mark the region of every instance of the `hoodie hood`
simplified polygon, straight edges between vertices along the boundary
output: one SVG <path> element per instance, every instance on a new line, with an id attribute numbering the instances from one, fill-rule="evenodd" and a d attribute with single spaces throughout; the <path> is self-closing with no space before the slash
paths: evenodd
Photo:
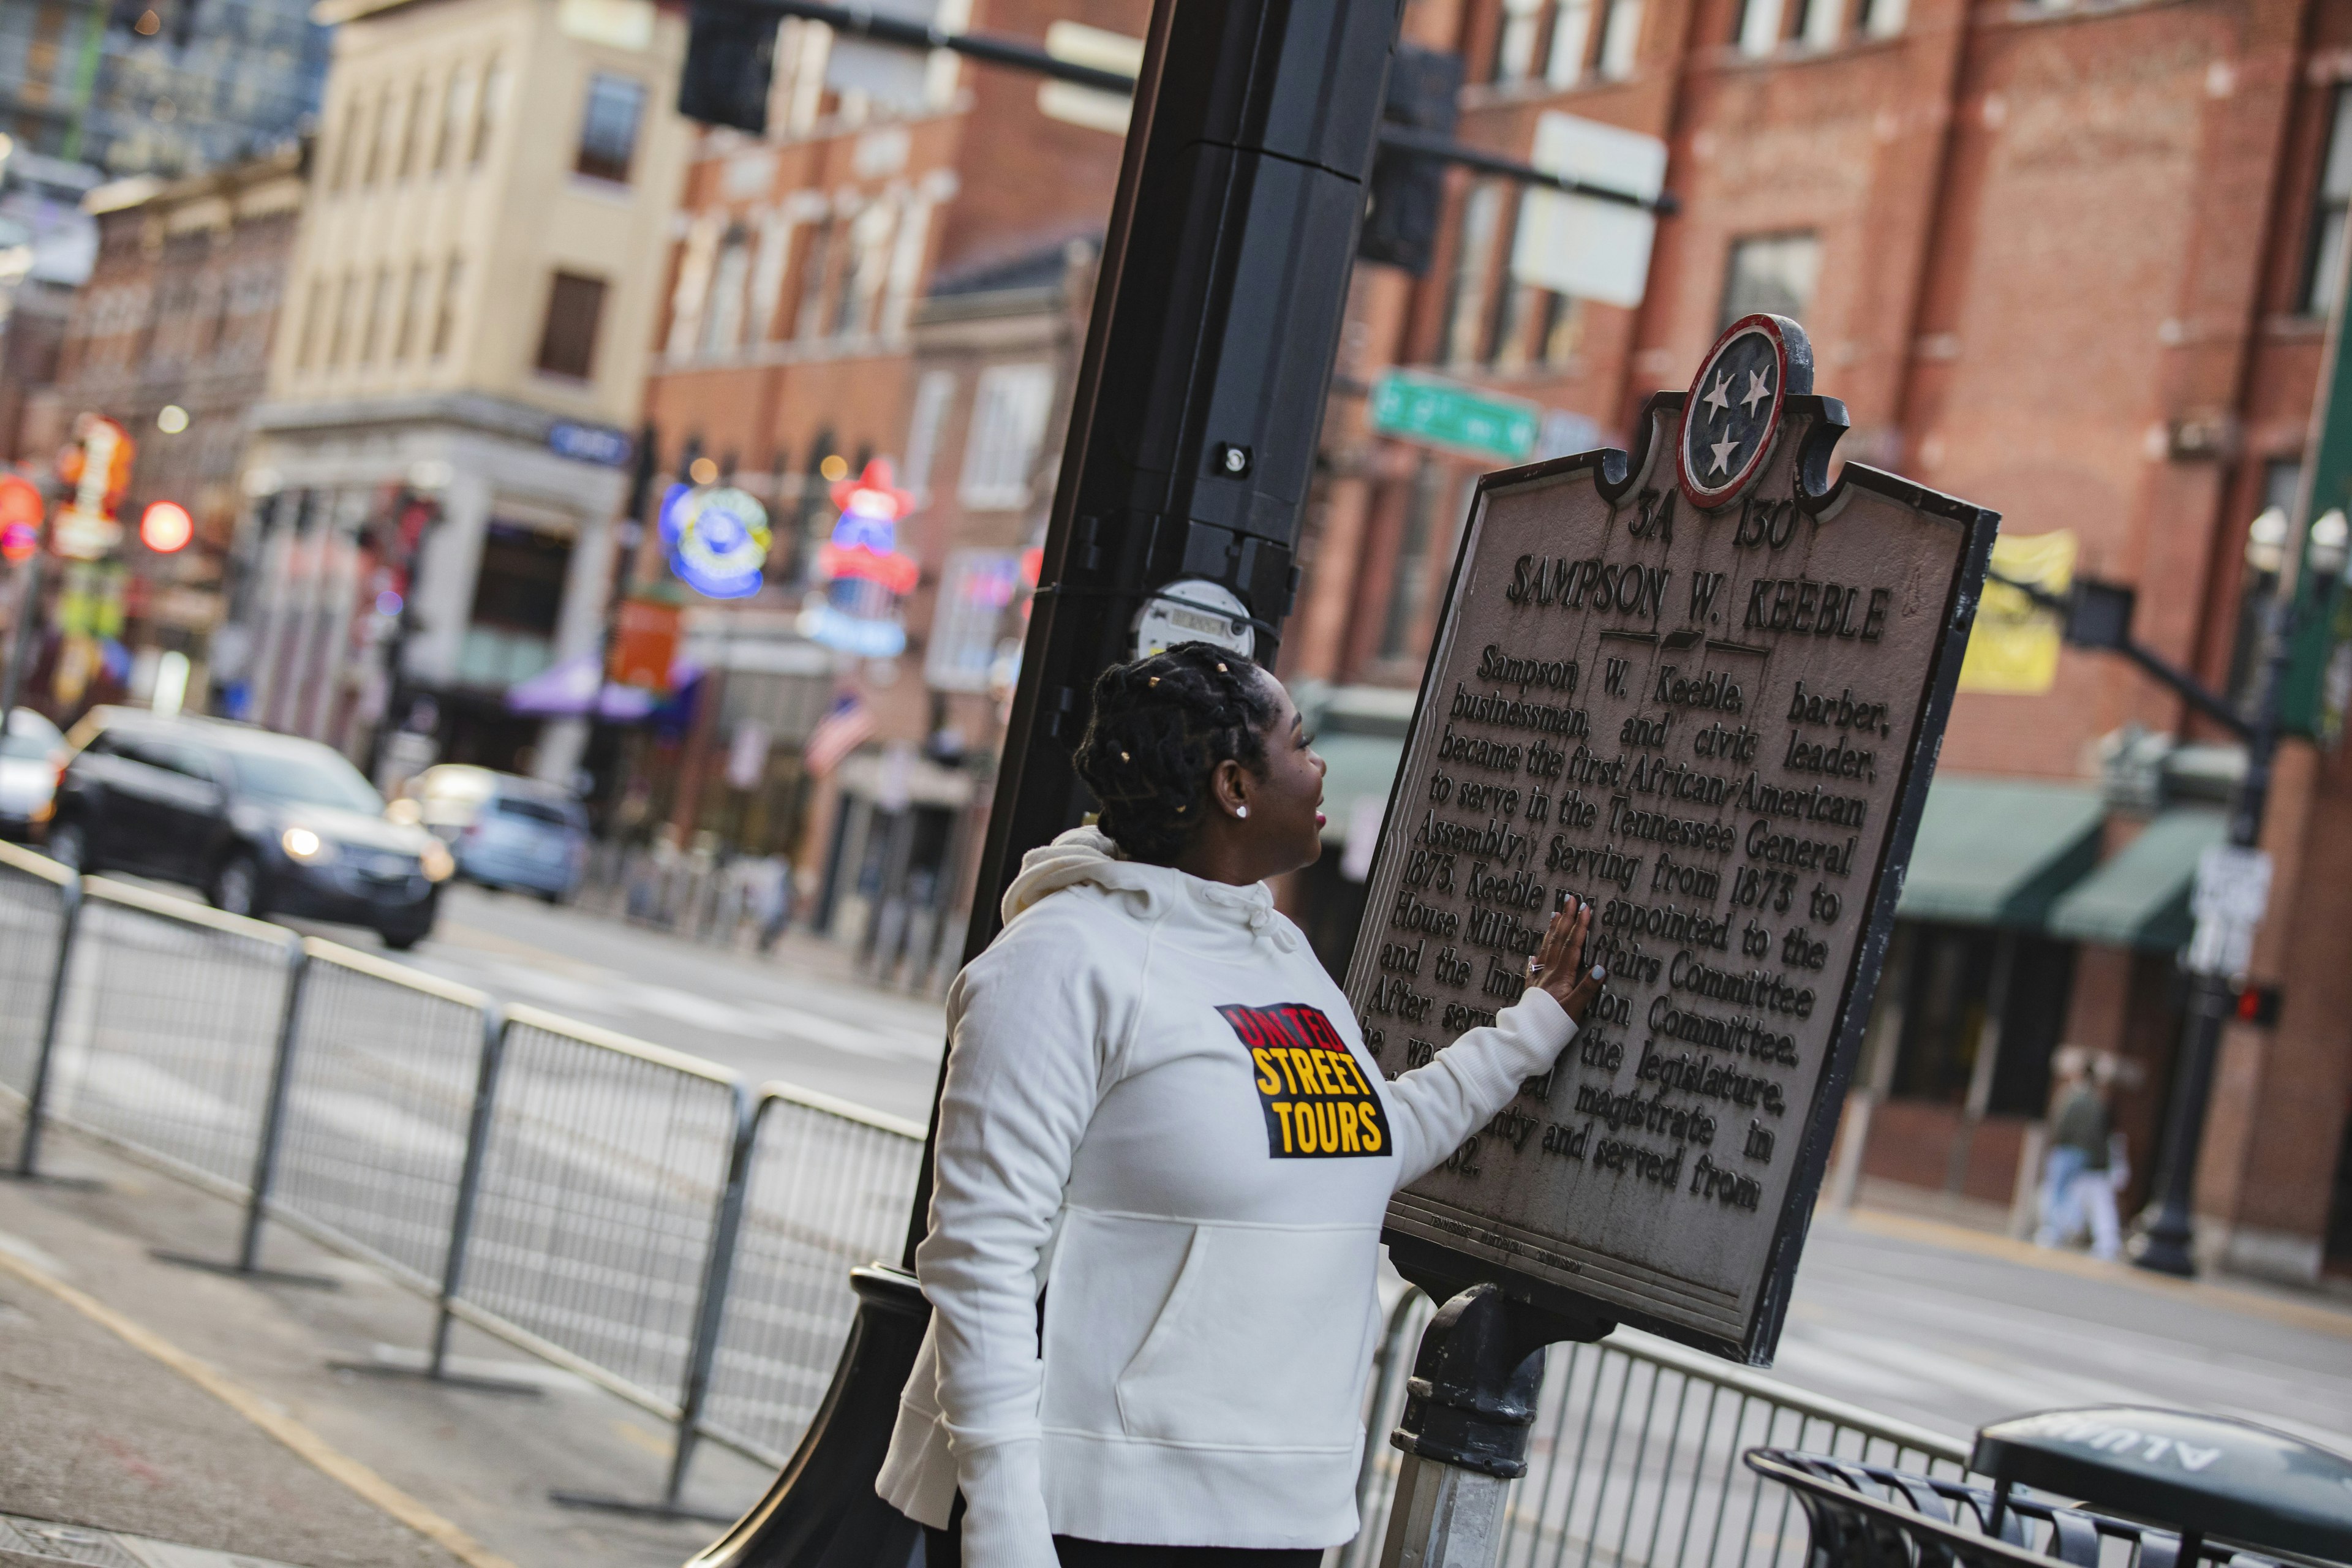
<path id="1" fill-rule="evenodd" d="M 1296 930 L 1275 910 L 1271 891 L 1263 882 L 1245 887 L 1205 880 L 1174 868 L 1126 859 L 1113 840 L 1091 825 L 1071 829 L 1027 853 L 1000 907 L 1006 924 L 1055 892 L 1078 885 L 1091 885 L 1129 897 L 1138 916 L 1147 919 L 1184 918 L 1205 928 L 1245 931 L 1254 941 L 1266 941 L 1286 952 L 1297 947 Z"/>

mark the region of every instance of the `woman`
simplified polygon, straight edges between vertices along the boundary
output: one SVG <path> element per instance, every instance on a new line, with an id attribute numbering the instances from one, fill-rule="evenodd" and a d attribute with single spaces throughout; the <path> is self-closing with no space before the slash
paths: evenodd
<path id="1" fill-rule="evenodd" d="M 1389 1195 L 1434 1165 L 1553 1061 L 1600 991 L 1602 972 L 1579 973 L 1591 907 L 1554 915 L 1520 1001 L 1404 1077 L 1383 1083 L 1348 1005 L 1264 884 L 1318 858 L 1323 768 L 1282 685 L 1251 661 L 1200 643 L 1103 672 L 1076 766 L 1103 806 L 1098 820 L 1029 854 L 1003 900 L 1004 930 L 953 984 L 929 1232 L 916 1258 L 933 1313 L 877 1490 L 930 1532 L 929 1568 L 1067 1568 L 1110 1563 L 1309 1568 L 1322 1548 L 1352 1538 L 1362 1393 L 1376 1330 L 1379 1230 Z"/>

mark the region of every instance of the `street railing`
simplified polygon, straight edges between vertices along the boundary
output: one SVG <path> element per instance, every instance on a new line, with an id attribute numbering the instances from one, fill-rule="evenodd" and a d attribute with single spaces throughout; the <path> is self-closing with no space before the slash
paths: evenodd
<path id="1" fill-rule="evenodd" d="M 315 937 L 303 943 L 307 957 L 293 1026 L 279 1153 L 264 1212 L 387 1268 L 413 1288 L 434 1291 L 443 1279 L 465 1179 L 476 1087 L 495 1022 L 489 999 L 478 991 Z"/>
<path id="2" fill-rule="evenodd" d="M 1603 1342 L 1551 1346 L 1530 1442 L 1528 1472 L 1511 1487 L 1497 1562 L 1507 1568 L 1800 1568 L 1807 1554 L 1807 1522 L 1784 1489 L 1768 1485 L 1739 1463 L 1742 1452 L 1758 1445 L 1800 1447 L 1956 1478 L 1965 1474 L 1968 1447 L 1956 1439 L 1793 1387 L 1653 1336 L 1621 1330 Z M 1371 1568 L 1379 1560 L 1400 1458 L 1385 1440 L 1402 1416 L 1412 1361 L 1433 1306 L 1412 1290 L 1391 1310 L 1368 1400 L 1368 1441 L 1358 1490 L 1362 1527 L 1355 1542 L 1336 1552 L 1332 1568 Z"/>
<path id="3" fill-rule="evenodd" d="M 44 1092 L 35 1079 L 46 1062 L 45 1039 L 52 1031 L 51 1016 L 60 1003 L 73 910 L 80 897 L 79 879 L 64 866 L 0 843 L 0 1089 L 20 1103 L 30 1103 Z M 9 1152 L 11 1167 L 22 1163 L 29 1173 L 37 1120 L 28 1117 L 20 1126 L 18 1144 Z"/>
<path id="4" fill-rule="evenodd" d="M 100 877 L 83 878 L 64 1004 L 48 1050 L 47 1119 L 143 1152 L 217 1192 L 240 1196 L 253 1189 L 257 1163 L 269 1145 L 261 1130 L 272 1109 L 273 1074 L 303 954 L 301 940 L 291 931 Z"/>
<path id="5" fill-rule="evenodd" d="M 661 1508 L 677 1509 L 697 1442 L 708 1438 L 766 1464 L 784 1462 L 821 1402 L 856 1310 L 848 1269 L 898 1250 L 921 1156 L 919 1126 L 784 1084 L 751 1088 L 716 1065 L 527 1006 L 499 1009 L 479 993 L 373 955 L 105 878 L 78 878 L 39 856 L 0 843 L 0 1096 L 25 1109 L 16 1167 L 32 1175 L 43 1124 L 69 1125 L 247 1205 L 238 1256 L 205 1265 L 257 1272 L 268 1219 L 382 1268 L 438 1309 L 423 1373 L 450 1379 L 450 1330 L 461 1321 L 596 1384 L 675 1425 L 678 1436 Z M 1738 1462 L 1742 1449 L 1768 1444 L 1958 1476 L 1967 1457 L 1960 1444 L 1646 1336 L 1621 1333 L 1601 1343 L 1552 1348 L 1526 1477 L 1514 1486 L 1499 1561 L 1506 1568 L 1776 1568 L 1804 1557 L 1804 1516 Z M 1400 1457 L 1389 1446 L 1429 1303 L 1408 1291 L 1391 1311 L 1368 1387 L 1360 1537 L 1331 1553 L 1332 1568 L 1373 1568 L 1384 1533 Z"/>
<path id="6" fill-rule="evenodd" d="M 736 1234 L 730 1289 L 719 1338 L 704 1429 L 749 1455 L 781 1466 L 823 1399 L 856 1307 L 848 1270 L 899 1251 L 920 1162 L 923 1131 L 919 1125 L 782 1083 L 765 1086 L 758 1103 L 741 1223 Z"/>

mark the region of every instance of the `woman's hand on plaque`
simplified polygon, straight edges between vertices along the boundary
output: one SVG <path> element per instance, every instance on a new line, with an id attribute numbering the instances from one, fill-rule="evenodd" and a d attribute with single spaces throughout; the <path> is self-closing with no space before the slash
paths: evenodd
<path id="1" fill-rule="evenodd" d="M 1529 985 L 1548 992 L 1580 1026 L 1605 984 L 1606 974 L 1602 966 L 1584 963 L 1592 921 L 1592 904 L 1570 898 L 1549 919 L 1538 952 L 1528 961 Z"/>

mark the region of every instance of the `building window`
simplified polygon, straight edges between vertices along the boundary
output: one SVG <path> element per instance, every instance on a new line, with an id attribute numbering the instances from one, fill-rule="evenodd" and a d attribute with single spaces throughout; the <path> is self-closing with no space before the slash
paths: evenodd
<path id="1" fill-rule="evenodd" d="M 1598 74 L 1606 80 L 1621 80 L 1633 77 L 1637 60 L 1643 11 L 1643 0 L 1609 0 L 1597 57 Z"/>
<path id="2" fill-rule="evenodd" d="M 956 377 L 952 371 L 936 370 L 925 372 L 917 383 L 900 481 L 907 489 L 922 499 L 928 495 L 931 470 L 937 455 L 940 436 L 954 395 Z"/>
<path id="3" fill-rule="evenodd" d="M 446 264 L 439 291 L 431 352 L 433 359 L 441 360 L 453 347 L 464 268 L 462 258 L 452 257 Z"/>
<path id="4" fill-rule="evenodd" d="M 642 83 L 629 77 L 599 72 L 590 78 L 573 170 L 583 176 L 622 184 L 628 181 L 646 94 Z"/>
<path id="5" fill-rule="evenodd" d="M 416 337 L 424 323 L 429 287 L 429 271 L 425 262 L 420 259 L 411 264 L 394 352 L 394 361 L 404 363 L 408 361 L 415 346 Z"/>
<path id="6" fill-rule="evenodd" d="M 878 201 L 867 205 L 848 225 L 841 274 L 835 290 L 828 335 L 835 337 L 863 336 L 872 331 L 875 302 L 886 279 L 888 239 L 895 226 L 895 208 L 888 203 Z"/>
<path id="7" fill-rule="evenodd" d="M 1850 0 L 1798 0 L 1792 31 L 1808 47 L 1817 49 L 1827 48 L 1836 44 L 1841 37 L 1844 14 Z"/>
<path id="8" fill-rule="evenodd" d="M 1785 0 L 1743 0 L 1734 35 L 1735 45 L 1740 53 L 1752 57 L 1769 55 L 1778 49 L 1784 37 Z"/>
<path id="9" fill-rule="evenodd" d="M 1044 433 L 1053 386 L 1053 372 L 1047 364 L 991 365 L 979 377 L 960 486 L 960 499 L 971 510 L 1015 510 L 1029 504 L 1031 476 Z"/>
<path id="10" fill-rule="evenodd" d="M 1543 0 L 1503 0 L 1502 24 L 1497 34 L 1496 58 L 1490 78 L 1500 84 L 1526 80 L 1533 72 L 1542 16 Z"/>
<path id="11" fill-rule="evenodd" d="M 810 246 L 802 264 L 794 336 L 809 341 L 821 335 L 824 330 L 825 289 L 835 226 L 834 219 L 826 217 L 813 229 Z"/>
<path id="12" fill-rule="evenodd" d="M 2339 86 L 2334 93 L 2321 178 L 2315 199 L 2311 240 L 2302 296 L 2303 313 L 2324 318 L 2336 309 L 2335 290 L 2339 287 L 2337 274 L 2344 247 L 2347 206 L 2352 205 L 2352 86 Z"/>
<path id="13" fill-rule="evenodd" d="M 1880 38 L 1899 35 L 1907 21 L 1908 0 L 1861 0 L 1856 26 L 1868 37 Z"/>
<path id="14" fill-rule="evenodd" d="M 606 286 L 603 279 L 559 270 L 552 276 L 546 315 L 535 365 L 542 373 L 583 381 L 593 376 L 596 342 Z"/>
<path id="15" fill-rule="evenodd" d="M 461 66 L 452 72 L 445 88 L 440 118 L 431 165 L 432 171 L 437 174 L 446 170 L 463 146 L 467 125 L 472 116 L 472 78 Z"/>
<path id="16" fill-rule="evenodd" d="M 784 208 L 764 214 L 761 223 L 760 241 L 750 280 L 749 339 L 755 345 L 768 342 L 781 310 L 781 297 L 791 254 L 791 237 L 795 225 L 793 216 Z"/>
<path id="17" fill-rule="evenodd" d="M 306 372 L 313 368 L 328 299 L 328 287 L 324 279 L 314 278 L 310 283 L 306 297 L 301 324 L 297 339 L 296 369 Z"/>
<path id="18" fill-rule="evenodd" d="M 378 267 L 370 294 L 357 356 L 358 364 L 364 366 L 373 363 L 385 327 L 392 290 L 392 272 L 388 267 Z"/>
<path id="19" fill-rule="evenodd" d="M 356 100 L 345 104 L 341 128 L 335 138 L 327 183 L 328 194 L 338 195 L 344 189 L 352 167 L 352 162 L 361 136 L 362 111 Z"/>
<path id="20" fill-rule="evenodd" d="M 398 176 L 404 181 L 425 169 L 427 153 L 427 137 L 431 134 L 430 89 L 427 80 L 419 79 L 413 88 L 404 135 L 402 140 Z"/>
<path id="21" fill-rule="evenodd" d="M 934 203 L 919 195 L 908 199 L 898 216 L 896 233 L 890 247 L 887 276 L 884 285 L 878 331 L 884 339 L 894 342 L 904 338 L 921 279 Z"/>
<path id="22" fill-rule="evenodd" d="M 1547 82 L 1556 88 L 1569 88 L 1581 79 L 1587 68 L 1596 0 L 1558 0 L 1546 67 Z"/>
<path id="23" fill-rule="evenodd" d="M 1983 927 L 1917 924 L 1897 929 L 1906 950 L 1901 965 L 1890 965 L 1890 983 L 1900 987 L 1904 1012 L 1891 1091 L 1899 1098 L 1965 1106 L 1974 1089 L 1985 1097 L 1974 1109 L 1988 1114 L 2039 1116 L 2047 1109 L 2051 1058 L 2063 1032 L 2071 999 L 2075 950 L 2072 944 Z M 1978 1085 L 1979 1053 L 1990 1044 L 1995 1051 L 1987 1081 Z"/>
<path id="24" fill-rule="evenodd" d="M 960 549 L 950 552 L 943 569 L 926 657 L 926 682 L 935 689 L 977 693 L 989 691 L 1004 639 L 1007 617 L 1021 592 L 1021 563 L 1017 552 L 980 549 Z"/>
<path id="25" fill-rule="evenodd" d="M 1719 329 L 1748 314 L 1765 312 L 1802 320 L 1813 296 L 1819 272 L 1819 240 L 1810 230 L 1738 239 L 1731 246 L 1723 292 Z"/>
<path id="26" fill-rule="evenodd" d="M 1410 640 L 1420 619 L 1428 585 L 1431 535 L 1444 481 L 1444 468 L 1432 458 L 1423 456 L 1411 481 L 1378 651 L 1382 659 L 1403 659 L 1412 650 Z"/>
<path id="27" fill-rule="evenodd" d="M 497 127 L 497 119 L 501 110 L 506 83 L 506 72 L 501 63 L 493 58 L 485 71 L 474 123 L 472 142 L 467 156 L 469 165 L 478 167 L 487 159 Z"/>
<path id="28" fill-rule="evenodd" d="M 1469 363 L 1482 357 L 1497 230 L 1500 226 L 1503 190 L 1499 181 L 1483 181 L 1473 186 L 1467 197 L 1450 286 L 1443 357 L 1449 363 Z"/>
<path id="29" fill-rule="evenodd" d="M 1543 291 L 1544 307 L 1540 322 L 1539 355 L 1545 366 L 1563 367 L 1572 363 L 1580 346 L 1584 322 L 1583 302 L 1565 294 Z"/>
<path id="30" fill-rule="evenodd" d="M 706 355 L 731 353 L 741 342 L 751 250 L 750 237 L 739 225 L 730 228 L 720 245 L 713 271 L 699 345 L 700 353 Z"/>
<path id="31" fill-rule="evenodd" d="M 326 351 L 326 368 L 331 371 L 340 368 L 342 363 L 352 316 L 358 299 L 359 279 L 356 272 L 347 272 L 341 282 Z"/>
<path id="32" fill-rule="evenodd" d="M 357 186 L 362 190 L 372 188 L 378 178 L 387 124 L 391 118 L 392 109 L 390 93 L 386 91 L 377 94 L 369 121 L 370 128 L 365 136 L 364 157 Z"/>

